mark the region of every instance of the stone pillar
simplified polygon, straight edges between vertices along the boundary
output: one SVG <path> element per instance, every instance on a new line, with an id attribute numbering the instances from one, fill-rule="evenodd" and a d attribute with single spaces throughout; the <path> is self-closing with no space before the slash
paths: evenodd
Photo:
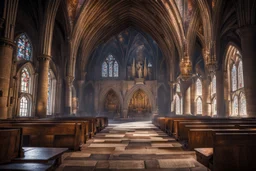
<path id="1" fill-rule="evenodd" d="M 70 76 L 67 76 L 65 82 L 66 80 L 66 84 L 65 95 L 66 93 L 65 102 L 65 114 L 68 115 L 72 114 L 72 89 L 74 77 Z"/>
<path id="2" fill-rule="evenodd" d="M 191 93 L 190 95 L 191 91 L 190 87 L 186 90 L 184 100 L 184 114 L 188 114 L 191 115 Z"/>
<path id="3" fill-rule="evenodd" d="M 78 83 L 78 112 L 79 114 L 83 112 L 84 109 L 81 107 L 85 104 L 82 103 L 84 103 L 83 99 L 84 91 L 84 82 L 86 81 L 82 80 L 80 80 L 76 83 Z"/>
<path id="4" fill-rule="evenodd" d="M 47 109 L 48 93 L 48 80 L 49 64 L 51 57 L 47 55 L 42 55 L 38 57 L 39 63 L 39 71 L 38 80 L 37 97 L 36 115 L 36 116 L 40 118 L 45 118 L 47 113 Z"/>
<path id="5" fill-rule="evenodd" d="M 248 117 L 256 117 L 256 102 L 255 104 L 256 96 L 256 69 L 255 70 L 256 62 L 256 25 L 252 25 L 254 26 L 246 26 L 241 28 L 240 31 L 241 42 L 242 50 L 243 70 L 244 78 L 244 87 L 246 99 L 247 109 L 247 113 Z"/>
<path id="6" fill-rule="evenodd" d="M 8 108 L 9 88 L 11 72 L 12 60 L 13 52 L 13 48 L 15 45 L 11 40 L 7 39 L 2 39 L 1 37 L 0 42 L 0 119 L 7 119 L 8 109 Z"/>
<path id="7" fill-rule="evenodd" d="M 128 116 L 128 110 L 127 109 L 123 109 L 122 116 L 123 114 L 123 118 L 127 118 Z"/>
<path id="8" fill-rule="evenodd" d="M 223 71 L 221 70 L 217 70 L 219 71 L 216 71 L 216 93 L 217 99 L 216 97 L 217 103 L 217 116 L 220 117 L 227 117 L 225 113 L 225 109 L 224 92 L 224 82 Z"/>

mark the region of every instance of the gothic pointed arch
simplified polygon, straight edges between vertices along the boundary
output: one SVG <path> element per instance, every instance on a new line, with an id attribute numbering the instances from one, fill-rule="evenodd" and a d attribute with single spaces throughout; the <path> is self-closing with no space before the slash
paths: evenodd
<path id="1" fill-rule="evenodd" d="M 56 77 L 53 71 L 52 70 L 51 68 L 48 72 L 48 89 L 47 96 L 48 94 L 47 105 L 47 115 L 49 116 L 54 114 L 55 112 L 55 105 L 56 89 Z"/>
<path id="2" fill-rule="evenodd" d="M 15 96 L 19 97 L 17 103 L 17 110 L 18 112 L 17 117 L 29 117 L 33 116 L 33 97 L 35 93 L 35 85 L 34 87 L 35 81 L 35 72 L 33 67 L 31 63 L 29 62 L 28 62 L 23 65 L 17 70 L 17 81 L 16 86 L 17 84 L 17 90 L 15 94 Z"/>
<path id="3" fill-rule="evenodd" d="M 245 97 L 244 92 L 244 85 L 243 64 L 243 58 L 241 53 L 237 47 L 233 45 L 229 45 L 226 53 L 225 60 L 226 68 L 228 76 L 227 80 L 229 84 L 228 85 L 230 86 L 226 86 L 226 90 L 229 94 L 228 100 L 229 98 L 230 102 L 229 105 L 230 110 L 229 112 L 230 116 L 246 116 L 247 114 L 246 107 L 243 105 L 246 105 Z"/>

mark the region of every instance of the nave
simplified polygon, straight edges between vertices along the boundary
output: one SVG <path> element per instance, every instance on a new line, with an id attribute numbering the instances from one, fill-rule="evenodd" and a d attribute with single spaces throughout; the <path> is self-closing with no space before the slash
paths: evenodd
<path id="1" fill-rule="evenodd" d="M 64 153 L 62 157 L 63 162 L 57 170 L 60 171 L 74 171 L 72 170 L 82 171 L 126 170 L 147 170 L 158 171 L 166 170 L 170 171 L 174 170 L 195 171 L 208 171 L 205 167 L 196 161 L 195 151 L 184 151 L 181 144 L 171 137 L 170 137 L 155 126 L 150 121 L 130 122 L 116 122 L 118 121 L 110 123 L 107 127 L 84 144 L 81 151 L 71 152 Z"/>

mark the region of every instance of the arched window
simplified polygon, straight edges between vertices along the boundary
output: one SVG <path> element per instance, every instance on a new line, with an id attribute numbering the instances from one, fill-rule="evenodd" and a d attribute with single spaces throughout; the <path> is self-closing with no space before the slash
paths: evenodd
<path id="1" fill-rule="evenodd" d="M 237 70 L 235 64 L 233 64 L 231 72 L 232 87 L 232 91 L 236 91 L 237 89 Z"/>
<path id="2" fill-rule="evenodd" d="M 199 96 L 196 101 L 196 114 L 202 114 L 202 100 Z"/>
<path id="3" fill-rule="evenodd" d="M 115 61 L 114 64 L 114 77 L 118 77 L 118 72 L 119 74 L 118 70 L 119 72 L 118 65 L 117 61 Z"/>
<path id="4" fill-rule="evenodd" d="M 217 104 L 216 97 L 214 97 L 212 101 L 212 113 L 213 117 L 215 115 L 217 115 Z"/>
<path id="5" fill-rule="evenodd" d="M 214 74 L 211 84 L 211 95 L 217 94 L 216 93 L 216 77 Z"/>
<path id="6" fill-rule="evenodd" d="M 246 102 L 245 96 L 242 92 L 240 98 L 240 103 L 239 108 L 240 106 L 240 111 L 239 111 L 241 116 L 243 116 L 247 115 Z"/>
<path id="7" fill-rule="evenodd" d="M 19 107 L 19 116 L 22 117 L 26 116 L 27 117 L 31 116 L 32 98 L 32 83 L 31 68 L 28 66 L 26 66 L 22 68 L 20 72 L 20 86 L 19 93 L 21 98 L 20 98 L 18 103 Z"/>
<path id="8" fill-rule="evenodd" d="M 17 41 L 17 60 L 31 60 L 32 58 L 32 46 L 26 34 L 22 34 L 17 38 L 16 43 Z"/>
<path id="9" fill-rule="evenodd" d="M 244 87 L 243 71 L 243 66 L 242 61 L 239 61 L 238 68 L 238 87 L 239 89 Z"/>
<path id="10" fill-rule="evenodd" d="M 178 94 L 177 96 L 176 94 L 175 101 L 175 112 L 177 115 L 181 115 L 182 114 L 181 111 L 181 99 Z"/>
<path id="11" fill-rule="evenodd" d="M 24 67 L 21 72 L 21 92 L 26 93 L 30 92 L 29 91 L 30 83 L 30 74 L 27 68 Z"/>
<path id="12" fill-rule="evenodd" d="M 102 77 L 106 78 L 109 77 L 118 77 L 119 75 L 119 65 L 118 63 L 112 55 L 109 55 L 102 64 Z"/>
<path id="13" fill-rule="evenodd" d="M 52 115 L 54 113 L 55 99 L 56 84 L 56 80 L 54 75 L 51 69 L 50 71 L 49 69 L 48 74 L 48 94 L 47 109 L 47 115 Z"/>
<path id="14" fill-rule="evenodd" d="M 180 86 L 179 82 L 177 85 L 176 83 L 176 92 L 181 92 Z"/>
<path id="15" fill-rule="evenodd" d="M 197 79 L 196 84 L 196 95 L 198 96 L 202 96 L 202 83 L 200 79 Z"/>
<path id="16" fill-rule="evenodd" d="M 30 116 L 29 115 L 29 109 L 28 104 L 29 106 L 28 101 L 28 99 L 26 97 L 22 97 L 20 100 L 20 105 L 19 116 L 24 117 Z"/>
<path id="17" fill-rule="evenodd" d="M 227 53 L 227 57 L 225 57 L 229 60 L 227 64 L 227 69 L 230 69 L 229 81 L 230 85 L 229 89 L 230 93 L 230 110 L 231 108 L 230 115 L 233 116 L 242 116 L 247 115 L 246 108 L 246 102 L 244 92 L 244 84 L 243 69 L 242 56 L 238 49 L 237 48 L 233 46 L 229 46 Z"/>
<path id="18" fill-rule="evenodd" d="M 236 96 L 235 95 L 233 99 L 232 110 L 232 115 L 234 116 L 238 116 L 238 97 Z"/>

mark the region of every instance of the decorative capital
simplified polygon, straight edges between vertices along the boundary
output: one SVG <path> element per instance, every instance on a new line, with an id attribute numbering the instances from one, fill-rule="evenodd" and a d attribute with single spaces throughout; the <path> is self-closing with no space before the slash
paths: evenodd
<path id="1" fill-rule="evenodd" d="M 190 57 L 186 56 L 183 58 L 182 59 L 179 66 L 180 66 L 181 75 L 181 79 L 185 81 L 189 79 L 192 75 L 192 63 L 189 58 Z"/>
<path id="2" fill-rule="evenodd" d="M 4 38 L 0 38 L 0 46 L 7 46 L 11 48 L 17 47 L 16 46 L 16 44 L 10 39 Z"/>
<path id="3" fill-rule="evenodd" d="M 74 78 L 73 76 L 66 76 L 65 80 L 67 84 L 67 85 L 71 86 L 73 84 Z"/>
<path id="4" fill-rule="evenodd" d="M 40 61 L 45 61 L 49 60 L 50 61 L 52 57 L 48 55 L 44 54 L 37 57 L 39 58 L 36 58 Z"/>

